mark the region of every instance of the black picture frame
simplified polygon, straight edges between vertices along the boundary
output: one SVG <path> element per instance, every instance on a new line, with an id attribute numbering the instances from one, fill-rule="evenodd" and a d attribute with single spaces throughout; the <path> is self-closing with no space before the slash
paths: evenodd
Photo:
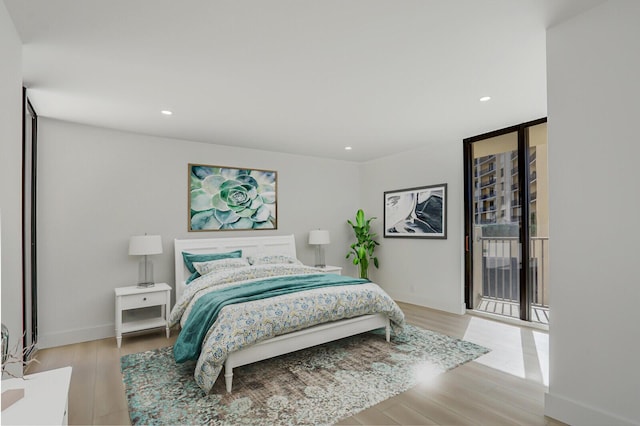
<path id="1" fill-rule="evenodd" d="M 447 183 L 409 188 L 384 192 L 384 238 L 412 238 L 447 239 Z"/>

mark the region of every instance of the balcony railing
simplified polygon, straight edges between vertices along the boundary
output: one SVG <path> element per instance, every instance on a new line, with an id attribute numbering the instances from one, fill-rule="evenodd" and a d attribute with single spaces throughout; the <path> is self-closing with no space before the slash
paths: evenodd
<path id="1" fill-rule="evenodd" d="M 491 172 L 495 170 L 495 165 L 496 164 L 492 163 L 488 165 L 490 166 L 483 168 L 485 169 L 480 169 L 480 176 L 484 175 Z"/>
<path id="2" fill-rule="evenodd" d="M 492 198 L 496 197 L 496 193 L 492 191 L 487 194 L 482 195 L 481 198 L 482 200 L 490 198 Z"/>
<path id="3" fill-rule="evenodd" d="M 493 224 L 496 222 L 495 218 L 491 219 L 492 218 L 482 218 L 484 219 L 476 220 L 477 225 L 478 224 Z"/>
<path id="4" fill-rule="evenodd" d="M 487 206 L 479 206 L 476 211 L 479 213 L 486 213 L 495 212 L 496 210 L 495 206 L 492 204 L 491 204 Z"/>
<path id="5" fill-rule="evenodd" d="M 496 183 L 496 179 L 493 177 L 491 177 L 488 181 L 482 182 L 481 183 L 481 188 L 491 185 Z"/>
<path id="6" fill-rule="evenodd" d="M 483 157 L 482 157 L 476 160 L 477 163 L 476 164 L 480 165 L 485 163 L 496 158 L 494 154 L 493 154 Z"/>
<path id="7" fill-rule="evenodd" d="M 480 237 L 479 242 L 482 254 L 482 298 L 518 303 L 520 298 L 519 271 L 521 267 L 519 237 Z M 532 305 L 548 308 L 548 237 L 532 237 L 530 243 L 530 262 L 529 279 L 533 284 L 532 299 Z"/>

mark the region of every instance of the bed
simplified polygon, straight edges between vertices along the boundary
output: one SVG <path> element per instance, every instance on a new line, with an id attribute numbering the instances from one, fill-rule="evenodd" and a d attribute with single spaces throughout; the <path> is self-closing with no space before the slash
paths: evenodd
<path id="1" fill-rule="evenodd" d="M 400 309 L 383 290 L 373 283 L 345 286 L 338 283 L 330 289 L 313 289 L 298 293 L 223 307 L 202 341 L 194 373 L 197 384 L 208 393 L 224 367 L 226 392 L 232 392 L 233 368 L 331 341 L 376 329 L 385 328 L 387 342 L 390 338 L 391 327 L 401 327 L 405 317 Z M 298 264 L 256 265 L 232 271 L 212 272 L 185 284 L 192 272 L 184 262 L 183 252 L 193 255 L 208 255 L 241 251 L 241 259 L 272 258 L 296 259 L 295 235 L 202 239 L 175 239 L 176 303 L 170 317 L 171 325 L 181 324 L 181 333 L 186 333 L 194 317 L 193 308 L 202 294 L 214 293 L 224 289 L 238 288 L 258 280 L 246 280 L 237 285 L 232 280 L 238 276 L 243 279 L 267 272 L 279 278 L 281 273 L 291 274 L 282 279 L 292 279 L 300 274 L 318 280 L 350 279 L 338 277 L 330 277 L 315 268 Z M 237 338 L 226 337 L 222 331 L 230 328 L 223 321 L 254 321 L 241 316 L 250 312 L 260 318 L 267 313 L 256 314 L 254 310 L 261 309 L 271 312 L 272 303 L 300 303 L 300 297 L 309 297 L 313 300 L 332 297 L 348 299 L 339 303 L 346 306 L 345 319 L 312 319 L 320 323 L 294 331 L 286 331 L 299 326 L 295 324 L 271 325 L 267 334 L 260 330 L 251 338 L 239 336 L 246 341 L 236 342 Z M 358 303 L 356 309 L 350 306 L 353 291 L 366 291 L 367 300 L 372 298 L 376 302 Z M 173 349 L 177 359 L 177 345 L 182 335 Z M 366 304 L 375 305 L 375 308 L 359 306 Z M 254 333 L 241 330 L 239 335 Z M 305 318 L 301 322 L 301 326 L 310 321 Z"/>

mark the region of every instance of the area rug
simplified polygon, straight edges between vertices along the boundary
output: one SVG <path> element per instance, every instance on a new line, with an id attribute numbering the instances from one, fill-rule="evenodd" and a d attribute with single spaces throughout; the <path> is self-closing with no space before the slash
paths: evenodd
<path id="1" fill-rule="evenodd" d="M 489 352 L 488 348 L 406 324 L 403 332 L 392 337 L 391 344 L 385 342 L 383 330 L 366 333 L 234 369 L 233 393 L 226 393 L 222 373 L 211 392 L 205 395 L 193 379 L 194 363 L 176 364 L 170 347 L 124 356 L 120 359 L 131 424 L 268 425 L 313 425 L 332 424 L 411 388 L 420 381 L 454 368 Z"/>

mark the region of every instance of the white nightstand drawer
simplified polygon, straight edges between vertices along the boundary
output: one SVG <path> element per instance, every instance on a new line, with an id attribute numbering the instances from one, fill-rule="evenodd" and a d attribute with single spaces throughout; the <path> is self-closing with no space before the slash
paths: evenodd
<path id="1" fill-rule="evenodd" d="M 166 292 L 156 292 L 158 293 L 135 294 L 123 296 L 121 302 L 122 309 L 128 309 L 141 308 L 160 305 L 164 305 L 166 302 Z"/>

